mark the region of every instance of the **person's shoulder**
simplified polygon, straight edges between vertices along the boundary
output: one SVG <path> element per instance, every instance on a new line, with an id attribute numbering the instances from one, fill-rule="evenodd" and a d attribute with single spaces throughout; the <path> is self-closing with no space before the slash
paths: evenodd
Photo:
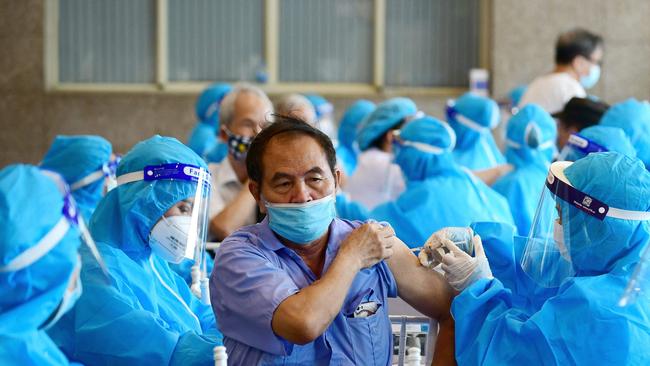
<path id="1" fill-rule="evenodd" d="M 216 251 L 215 258 L 217 263 L 221 257 L 241 257 L 260 256 L 267 257 L 270 250 L 269 245 L 265 245 L 264 240 L 272 240 L 267 237 L 263 223 L 259 223 L 240 228 L 224 239 L 219 247 Z"/>
<path id="2" fill-rule="evenodd" d="M 338 218 L 338 217 L 334 219 L 337 226 L 337 229 L 341 231 L 352 231 L 357 228 L 365 224 L 368 221 L 355 220 L 351 220 L 340 218 Z"/>
<path id="3" fill-rule="evenodd" d="M 241 227 L 234 232 L 223 240 L 221 244 L 219 249 L 226 248 L 246 246 L 258 246 L 259 240 L 260 242 L 261 232 L 260 227 L 261 223 L 255 224 Z"/>

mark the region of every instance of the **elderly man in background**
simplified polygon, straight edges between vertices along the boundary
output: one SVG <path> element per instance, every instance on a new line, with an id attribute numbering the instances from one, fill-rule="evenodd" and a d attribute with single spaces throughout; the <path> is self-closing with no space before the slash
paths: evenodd
<path id="1" fill-rule="evenodd" d="M 222 240 L 236 230 L 243 226 L 256 223 L 257 215 L 255 201 L 248 190 L 248 175 L 245 163 L 246 154 L 252 140 L 270 120 L 273 109 L 272 103 L 263 91 L 256 87 L 248 84 L 241 84 L 236 86 L 223 100 L 220 107 L 219 116 L 220 126 L 219 137 L 228 145 L 228 156 L 221 162 L 217 164 L 209 164 L 209 169 L 212 175 L 212 185 L 209 215 L 210 219 L 210 235 L 212 239 Z"/>

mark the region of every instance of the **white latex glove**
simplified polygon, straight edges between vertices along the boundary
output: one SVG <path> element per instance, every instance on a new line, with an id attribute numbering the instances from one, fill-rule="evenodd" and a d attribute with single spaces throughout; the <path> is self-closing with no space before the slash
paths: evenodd
<path id="1" fill-rule="evenodd" d="M 455 289 L 460 292 L 481 278 L 493 278 L 479 235 L 476 235 L 472 238 L 475 254 L 474 258 L 459 248 L 450 241 L 446 241 L 445 245 L 451 251 L 442 256 L 442 269 L 449 284 Z"/>
<path id="2" fill-rule="evenodd" d="M 472 237 L 473 233 L 472 229 L 467 227 L 447 227 L 437 231 L 428 238 L 418 256 L 420 262 L 424 267 L 433 268 L 442 262 L 442 256 L 451 251 L 446 247 L 447 242 L 450 242 L 461 248 L 469 254 L 473 253 Z"/>

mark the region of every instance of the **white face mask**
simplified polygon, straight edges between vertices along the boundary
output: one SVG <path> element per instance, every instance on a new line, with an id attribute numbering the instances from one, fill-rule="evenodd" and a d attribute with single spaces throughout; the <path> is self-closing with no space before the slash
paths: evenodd
<path id="1" fill-rule="evenodd" d="M 188 235 L 191 224 L 191 216 L 179 215 L 177 216 L 163 217 L 153 228 L 150 233 L 149 242 L 152 252 L 168 262 L 175 263 L 180 263 L 184 257 L 188 239 Z"/>
<path id="2" fill-rule="evenodd" d="M 563 228 L 561 224 L 560 225 L 557 220 L 554 222 L 553 233 L 553 237 L 562 257 L 569 261 L 571 260 L 569 253 L 566 246 L 564 242 L 564 237 Z"/>

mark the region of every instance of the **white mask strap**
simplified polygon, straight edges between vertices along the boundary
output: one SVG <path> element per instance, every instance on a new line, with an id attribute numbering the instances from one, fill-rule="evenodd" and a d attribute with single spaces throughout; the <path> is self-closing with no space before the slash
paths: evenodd
<path id="1" fill-rule="evenodd" d="M 138 181 L 140 181 L 144 180 L 144 171 L 137 171 L 135 172 L 128 173 L 118 176 L 117 179 L 117 186 Z"/>
<path id="2" fill-rule="evenodd" d="M 465 126 L 465 127 L 469 128 L 478 132 L 485 133 L 489 132 L 490 129 L 481 125 L 470 119 L 459 113 L 457 113 L 454 117 L 460 124 Z"/>
<path id="3" fill-rule="evenodd" d="M 419 142 L 410 141 L 406 140 L 402 140 L 400 143 L 405 146 L 413 147 L 414 148 L 422 152 L 438 155 L 439 155 L 445 152 L 445 150 L 439 147 L 433 146 L 425 143 Z"/>
<path id="4" fill-rule="evenodd" d="M 105 172 L 102 170 L 98 170 L 94 172 L 79 180 L 75 182 L 70 185 L 70 189 L 73 191 L 77 190 L 94 182 L 105 177 Z"/>
<path id="5" fill-rule="evenodd" d="M 650 212 L 642 211 L 632 211 L 621 209 L 609 207 L 609 209 L 606 216 L 618 219 L 628 220 L 635 221 L 650 221 Z"/>
<path id="6" fill-rule="evenodd" d="M 4 266 L 0 267 L 0 272 L 15 272 L 28 266 L 40 259 L 60 242 L 66 234 L 69 229 L 70 225 L 66 217 L 62 216 L 55 226 L 35 245 L 26 250 L 13 259 L 13 260 Z"/>
<path id="7" fill-rule="evenodd" d="M 520 144 L 509 139 L 505 139 L 507 140 L 505 141 L 507 146 L 516 149 L 520 149 L 522 148 L 521 144 Z"/>

